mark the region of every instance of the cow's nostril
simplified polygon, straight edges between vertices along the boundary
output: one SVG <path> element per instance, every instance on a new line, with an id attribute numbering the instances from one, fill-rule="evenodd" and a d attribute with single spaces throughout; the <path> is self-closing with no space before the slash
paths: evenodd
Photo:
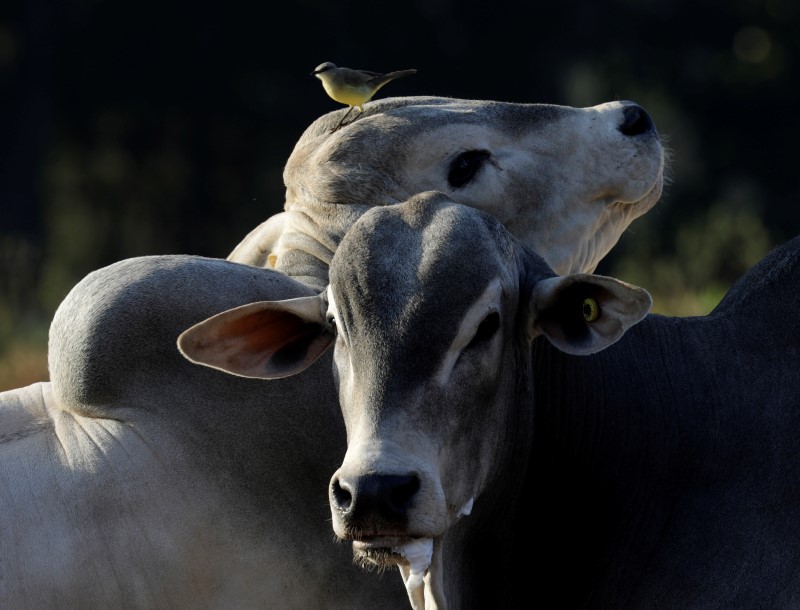
<path id="1" fill-rule="evenodd" d="M 421 485 L 419 478 L 415 474 L 405 475 L 368 474 L 345 480 L 337 477 L 331 484 L 331 502 L 348 519 L 353 520 L 379 518 L 394 521 L 405 518 L 407 512 Z"/>
<path id="2" fill-rule="evenodd" d="M 415 475 L 395 475 L 369 474 L 358 478 L 354 485 L 354 502 L 356 506 L 355 510 L 362 512 L 373 512 L 388 518 L 399 517 L 405 514 L 420 486 L 419 478 Z"/>
<path id="3" fill-rule="evenodd" d="M 389 506 L 392 511 L 399 513 L 404 512 L 409 507 L 414 496 L 419 489 L 420 485 L 419 479 L 415 476 L 409 476 L 405 477 L 397 477 L 394 482 L 394 486 L 391 486 L 387 497 Z"/>
<path id="4" fill-rule="evenodd" d="M 338 478 L 331 483 L 331 496 L 336 507 L 343 512 L 348 511 L 352 505 L 352 495 L 349 490 L 348 490 L 341 485 Z"/>
<path id="5" fill-rule="evenodd" d="M 627 136 L 633 136 L 645 134 L 654 131 L 654 124 L 648 113 L 641 107 L 634 104 L 623 107 L 623 122 L 618 126 L 621 133 Z"/>

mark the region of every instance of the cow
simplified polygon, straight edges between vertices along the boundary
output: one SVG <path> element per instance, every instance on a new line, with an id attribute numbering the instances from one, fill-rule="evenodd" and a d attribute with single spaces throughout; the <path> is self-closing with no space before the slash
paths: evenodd
<path id="1" fill-rule="evenodd" d="M 504 519 L 488 525 L 488 531 L 457 527 L 465 515 L 480 525 L 517 505 L 525 495 L 519 484 L 526 474 L 532 439 L 532 394 L 531 341 L 540 335 L 565 352 L 584 356 L 609 347 L 648 313 L 652 302 L 647 291 L 612 278 L 590 274 L 557 275 L 541 258 L 512 237 L 496 218 L 474 208 L 458 204 L 442 193 L 423 193 L 399 205 L 373 208 L 359 218 L 342 240 L 331 262 L 329 288 L 317 295 L 281 301 L 256 302 L 219 313 L 186 330 L 179 338 L 179 350 L 192 362 L 242 376 L 275 380 L 303 372 L 333 345 L 334 376 L 347 432 L 347 452 L 328 486 L 334 532 L 340 539 L 351 542 L 356 560 L 366 565 L 399 565 L 413 608 L 511 607 L 522 602 L 517 589 L 496 573 L 506 566 L 504 547 L 517 533 Z M 471 590 L 484 578 L 499 589 L 491 599 L 473 603 Z M 524 581 L 524 608 L 531 604 L 528 582 Z M 515 560 L 527 563 L 534 548 Z"/>
<path id="2" fill-rule="evenodd" d="M 197 362 L 240 375 L 270 378 L 301 372 L 327 344 L 334 344 L 334 367 L 349 447 L 329 486 L 333 529 L 365 564 L 400 565 L 414 608 L 694 608 L 800 608 L 800 351 L 800 236 L 777 248 L 738 281 L 710 315 L 684 318 L 650 314 L 634 324 L 647 308 L 647 298 L 633 292 L 626 309 L 617 305 L 610 285 L 550 277 L 544 264 L 482 215 L 435 200 L 370 211 L 350 230 L 332 261 L 328 291 L 311 299 L 255 304 L 213 316 L 181 337 L 182 350 Z M 408 252 L 405 263 L 397 265 L 392 252 Z"/>
<path id="3" fill-rule="evenodd" d="M 633 221 L 654 207 L 661 195 L 665 178 L 665 152 L 653 120 L 641 106 L 629 101 L 610 102 L 586 108 L 435 97 L 397 97 L 372 101 L 355 120 L 332 132 L 345 110 L 330 112 L 315 120 L 299 138 L 282 172 L 286 189 L 284 211 L 274 215 L 250 232 L 227 257 L 231 261 L 279 270 L 321 291 L 327 284 L 327 269 L 337 245 L 351 224 L 368 208 L 396 204 L 419 192 L 438 190 L 467 205 L 481 209 L 499 218 L 512 233 L 537 252 L 559 273 L 592 272 Z"/>

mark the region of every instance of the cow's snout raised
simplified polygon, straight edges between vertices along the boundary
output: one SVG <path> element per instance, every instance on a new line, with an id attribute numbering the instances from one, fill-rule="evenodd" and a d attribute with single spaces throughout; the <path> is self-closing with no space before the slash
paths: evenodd
<path id="1" fill-rule="evenodd" d="M 353 477 L 335 476 L 331 482 L 330 495 L 331 504 L 345 522 L 352 528 L 369 530 L 378 525 L 405 525 L 409 508 L 420 487 L 419 477 L 413 474 L 403 475 L 367 474 Z"/>
<path id="2" fill-rule="evenodd" d="M 623 120 L 618 129 L 623 135 L 630 136 L 635 136 L 647 134 L 655 132 L 655 124 L 646 110 L 633 102 L 629 102 L 623 109 Z"/>

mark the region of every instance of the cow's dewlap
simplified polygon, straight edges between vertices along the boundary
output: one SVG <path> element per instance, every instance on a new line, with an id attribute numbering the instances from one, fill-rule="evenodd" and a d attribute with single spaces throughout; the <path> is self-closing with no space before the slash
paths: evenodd
<path id="1" fill-rule="evenodd" d="M 430 567 L 433 548 L 433 540 L 429 538 L 424 539 L 419 539 L 392 550 L 403 556 L 410 563 L 410 570 L 408 578 L 405 583 L 406 589 L 410 592 L 423 584 L 423 579 L 425 572 Z"/>

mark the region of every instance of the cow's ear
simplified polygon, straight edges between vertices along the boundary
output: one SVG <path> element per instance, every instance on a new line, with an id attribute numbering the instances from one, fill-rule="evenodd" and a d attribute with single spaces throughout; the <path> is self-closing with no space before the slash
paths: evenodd
<path id="1" fill-rule="evenodd" d="M 178 349 L 190 361 L 241 376 L 271 379 L 286 377 L 303 371 L 321 356 L 333 341 L 334 335 L 325 323 L 324 303 L 318 295 L 280 301 L 268 301 L 249 304 L 222 312 L 189 328 L 178 337 Z"/>
<path id="2" fill-rule="evenodd" d="M 581 273 L 548 278 L 538 281 L 532 289 L 529 307 L 528 335 L 531 339 L 542 333 L 557 347 L 568 353 L 580 355 L 591 354 L 607 347 L 619 339 L 627 330 L 645 317 L 652 306 L 652 298 L 646 290 L 610 277 Z"/>

